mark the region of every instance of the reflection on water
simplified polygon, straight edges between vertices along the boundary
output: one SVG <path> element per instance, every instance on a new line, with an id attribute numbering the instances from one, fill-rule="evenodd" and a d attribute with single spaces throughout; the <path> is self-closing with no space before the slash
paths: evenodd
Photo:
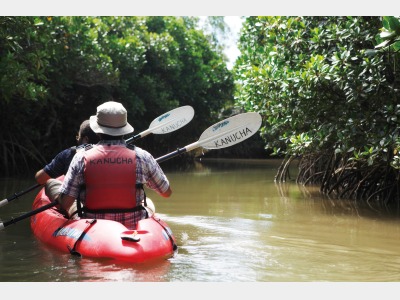
<path id="1" fill-rule="evenodd" d="M 162 198 L 150 191 L 146 192 L 156 205 L 156 212 L 167 222 L 177 239 L 178 255 L 162 263 L 135 265 L 86 259 L 79 259 L 49 249 L 34 238 L 30 230 L 28 221 L 23 221 L 0 231 L 0 280 L 5 282 L 14 281 L 72 281 L 99 282 L 104 281 L 117 282 L 294 282 L 396 282 L 400 280 L 400 232 L 398 219 L 381 214 L 359 204 L 345 200 L 334 200 L 321 196 L 316 188 L 299 186 L 293 182 L 274 184 L 274 177 L 281 161 L 221 161 L 208 160 L 194 163 L 193 168 L 183 171 L 166 170 L 174 192 L 171 198 Z M 0 209 L 2 222 L 28 211 L 35 192 Z M 14 181 L 0 181 L 0 191 L 4 198 L 31 185 L 30 181 L 22 182 Z"/>
<path id="2" fill-rule="evenodd" d="M 35 281 L 52 281 L 56 282 L 63 281 L 68 277 L 68 281 L 85 282 L 164 282 L 169 280 L 165 279 L 170 267 L 170 260 L 160 261 L 156 263 L 138 264 L 133 265 L 125 262 L 112 261 L 108 260 L 96 260 L 80 258 L 75 256 L 65 255 L 48 248 L 41 244 L 37 246 L 40 250 L 40 266 L 47 266 L 51 268 L 51 272 L 48 273 L 49 278 L 45 278 L 38 280 L 36 277 Z M 37 275 L 42 278 L 41 274 L 38 270 Z"/>

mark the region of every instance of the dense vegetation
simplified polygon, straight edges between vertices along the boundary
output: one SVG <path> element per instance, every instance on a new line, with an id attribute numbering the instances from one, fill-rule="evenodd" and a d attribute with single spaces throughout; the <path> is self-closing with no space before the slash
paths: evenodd
<path id="1" fill-rule="evenodd" d="M 247 17 L 242 33 L 239 47 L 242 53 L 236 64 L 235 75 L 241 86 L 237 96 L 237 103 L 249 111 L 259 111 L 263 116 L 262 136 L 268 148 L 279 154 L 284 155 L 285 159 L 276 177 L 277 182 L 287 180 L 289 167 L 294 160 L 299 163 L 298 184 L 318 184 L 324 193 L 338 197 L 361 199 L 374 207 L 400 207 L 400 152 L 399 126 L 400 122 L 399 75 L 400 24 L 398 19 L 393 17 Z"/>
<path id="2" fill-rule="evenodd" d="M 128 120 L 138 133 L 146 129 L 154 118 L 178 106 L 191 105 L 195 111 L 195 116 L 191 123 L 173 135 L 152 135 L 136 142 L 139 146 L 149 149 L 157 157 L 195 141 L 206 128 L 217 121 L 221 113 L 233 103 L 233 76 L 227 68 L 220 47 L 200 30 L 196 29 L 197 19 L 188 17 L 0 17 L 0 141 L 0 170 L 1 174 L 19 174 L 42 166 L 63 149 L 76 144 L 75 137 L 81 121 L 96 113 L 96 106 L 111 99 L 121 102 L 128 109 Z"/>
<path id="3" fill-rule="evenodd" d="M 256 138 L 227 152 L 219 151 L 215 155 L 240 156 L 240 151 L 251 157 L 270 153 L 284 157 L 283 163 L 276 177 L 277 181 L 287 181 L 291 164 L 298 162 L 297 182 L 301 184 L 317 184 L 326 195 L 362 200 L 374 207 L 395 207 L 400 211 L 400 148 L 399 125 L 400 121 L 399 78 L 400 21 L 394 17 L 292 17 L 264 16 L 247 18 L 241 33 L 239 48 L 241 53 L 232 72 L 227 69 L 225 59 L 215 37 L 197 29 L 197 19 L 190 17 L 0 17 L 0 104 L 1 174 L 18 174 L 41 167 L 62 149 L 75 144 L 75 137 L 79 124 L 95 112 L 98 105 L 112 99 L 123 103 L 128 110 L 128 120 L 135 128 L 135 133 L 145 130 L 154 118 L 177 106 L 190 105 L 195 109 L 195 117 L 189 125 L 180 130 L 179 134 L 151 136 L 137 142 L 139 146 L 149 149 L 157 157 L 196 140 L 207 127 L 222 117 L 242 111 L 258 111 L 263 117 L 260 139 L 265 143 L 266 152 L 261 153 Z M 237 87 L 234 101 L 234 79 Z"/>

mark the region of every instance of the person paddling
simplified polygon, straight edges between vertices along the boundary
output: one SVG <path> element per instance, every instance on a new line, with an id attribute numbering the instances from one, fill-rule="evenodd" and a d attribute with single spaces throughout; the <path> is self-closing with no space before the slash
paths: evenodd
<path id="1" fill-rule="evenodd" d="M 100 141 L 95 145 L 85 148 L 85 151 L 77 152 L 72 160 L 60 190 L 59 202 L 70 218 L 75 213 L 74 200 L 78 199 L 82 203 L 81 216 L 87 218 L 115 220 L 123 224 L 129 229 L 135 229 L 139 220 L 146 218 L 148 214 L 141 204 L 147 199 L 142 185 L 153 190 L 163 197 L 170 197 L 172 193 L 168 179 L 154 157 L 148 152 L 136 146 L 127 145 L 123 138 L 134 131 L 133 127 L 127 122 L 127 111 L 120 102 L 108 101 L 97 107 L 97 114 L 90 117 L 90 126 L 94 132 L 98 134 Z"/>

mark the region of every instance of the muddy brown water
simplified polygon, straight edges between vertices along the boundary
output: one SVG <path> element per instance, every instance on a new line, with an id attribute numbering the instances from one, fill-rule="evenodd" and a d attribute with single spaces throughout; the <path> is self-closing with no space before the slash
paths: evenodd
<path id="1" fill-rule="evenodd" d="M 280 160 L 204 160 L 183 171 L 170 169 L 165 170 L 173 189 L 173 195 L 169 198 L 161 198 L 150 191 L 146 193 L 155 203 L 156 211 L 169 225 L 176 238 L 179 249 L 176 256 L 162 263 L 137 265 L 125 264 L 115 264 L 62 254 L 41 244 L 32 234 L 28 220 L 23 220 L 0 231 L 0 283 L 96 282 L 177 283 L 352 283 L 395 283 L 400 281 L 400 220 L 375 212 L 346 200 L 335 201 L 322 196 L 316 188 L 299 186 L 292 181 L 279 185 L 273 182 Z M 30 211 L 36 190 L 0 208 L 0 221 L 4 222 Z M 32 185 L 34 179 L 2 178 L 0 182 L 0 199 L 5 198 Z M 235 291 L 236 296 L 247 290 L 246 286 Z M 234 290 L 237 285 L 229 286 L 228 290 Z M 268 289 L 275 289 L 267 285 Z"/>

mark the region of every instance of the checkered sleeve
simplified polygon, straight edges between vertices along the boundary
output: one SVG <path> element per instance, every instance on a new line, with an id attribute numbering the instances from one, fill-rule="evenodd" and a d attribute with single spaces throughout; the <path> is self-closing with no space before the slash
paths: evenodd
<path id="1" fill-rule="evenodd" d="M 68 195 L 75 198 L 78 198 L 80 190 L 80 188 L 84 182 L 84 174 L 83 176 L 84 162 L 83 157 L 84 151 L 76 153 L 71 162 L 67 173 L 65 176 L 61 189 L 61 193 Z"/>
<path id="2" fill-rule="evenodd" d="M 149 188 L 155 191 L 160 194 L 166 192 L 169 186 L 169 182 L 166 176 L 161 168 L 157 162 L 151 154 L 144 150 L 140 148 L 136 147 L 137 165 L 137 170 L 136 168 L 137 175 L 137 181 L 145 184 Z"/>

